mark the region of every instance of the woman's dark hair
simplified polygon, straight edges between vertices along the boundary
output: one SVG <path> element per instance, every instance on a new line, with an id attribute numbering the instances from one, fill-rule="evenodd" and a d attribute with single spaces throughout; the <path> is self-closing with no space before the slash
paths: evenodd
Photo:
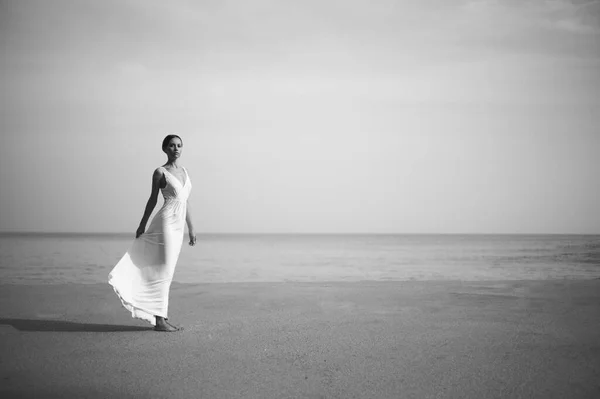
<path id="1" fill-rule="evenodd" d="M 181 142 L 183 146 L 183 140 L 177 135 L 171 134 L 173 135 L 167 135 L 164 139 L 162 145 L 163 152 L 173 138 L 178 138 Z"/>

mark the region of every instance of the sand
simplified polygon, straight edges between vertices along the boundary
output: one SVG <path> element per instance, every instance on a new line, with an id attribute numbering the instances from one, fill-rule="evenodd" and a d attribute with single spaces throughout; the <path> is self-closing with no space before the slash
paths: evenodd
<path id="1" fill-rule="evenodd" d="M 130 318 L 108 285 L 0 285 L 1 397 L 76 398 L 430 398 L 600 398 L 600 280 L 566 281 L 297 283 L 173 284 L 169 319 L 184 326 L 185 330 L 177 333 L 156 333 L 145 323 Z"/>

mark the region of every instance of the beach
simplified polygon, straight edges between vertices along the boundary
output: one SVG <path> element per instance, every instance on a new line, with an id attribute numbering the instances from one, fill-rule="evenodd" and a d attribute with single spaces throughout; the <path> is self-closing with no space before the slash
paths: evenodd
<path id="1" fill-rule="evenodd" d="M 108 398 L 586 398 L 600 398 L 600 279 L 583 280 L 439 281 L 278 282 L 191 284 L 173 283 L 169 319 L 185 329 L 175 333 L 154 333 L 146 323 L 131 319 L 107 284 L 0 284 L 0 331 L 3 355 L 0 364 L 0 393 L 3 398 Z"/>

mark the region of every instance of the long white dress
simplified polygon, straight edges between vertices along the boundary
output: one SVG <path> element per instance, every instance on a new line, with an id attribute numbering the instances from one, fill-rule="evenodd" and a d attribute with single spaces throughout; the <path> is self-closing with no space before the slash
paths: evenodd
<path id="1" fill-rule="evenodd" d="M 192 186 L 186 169 L 184 168 L 186 178 L 184 184 L 162 166 L 166 181 L 166 187 L 161 189 L 165 200 L 163 205 L 152 220 L 145 233 L 134 240 L 129 249 L 109 274 L 108 281 L 120 299 L 124 307 L 131 312 L 132 317 L 141 319 L 155 325 L 155 316 L 168 318 L 168 310 L 169 292 L 175 269 L 182 245 L 185 225 L 187 200 L 191 191 Z"/>

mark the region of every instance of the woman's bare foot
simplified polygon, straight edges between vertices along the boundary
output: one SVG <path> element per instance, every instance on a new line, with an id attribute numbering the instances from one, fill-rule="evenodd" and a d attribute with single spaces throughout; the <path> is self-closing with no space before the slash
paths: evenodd
<path id="1" fill-rule="evenodd" d="M 165 320 L 166 324 L 177 330 L 183 330 L 184 328 L 180 326 L 178 326 L 174 324 L 173 324 L 167 320 Z"/>
<path id="2" fill-rule="evenodd" d="M 164 325 L 156 325 L 154 328 L 155 331 L 164 332 L 175 332 L 180 330 L 167 324 Z"/>
<path id="3" fill-rule="evenodd" d="M 166 321 L 166 319 L 157 316 L 156 319 L 156 324 L 154 329 L 155 331 L 166 332 L 173 332 L 181 330 L 178 327 L 174 326 Z"/>

